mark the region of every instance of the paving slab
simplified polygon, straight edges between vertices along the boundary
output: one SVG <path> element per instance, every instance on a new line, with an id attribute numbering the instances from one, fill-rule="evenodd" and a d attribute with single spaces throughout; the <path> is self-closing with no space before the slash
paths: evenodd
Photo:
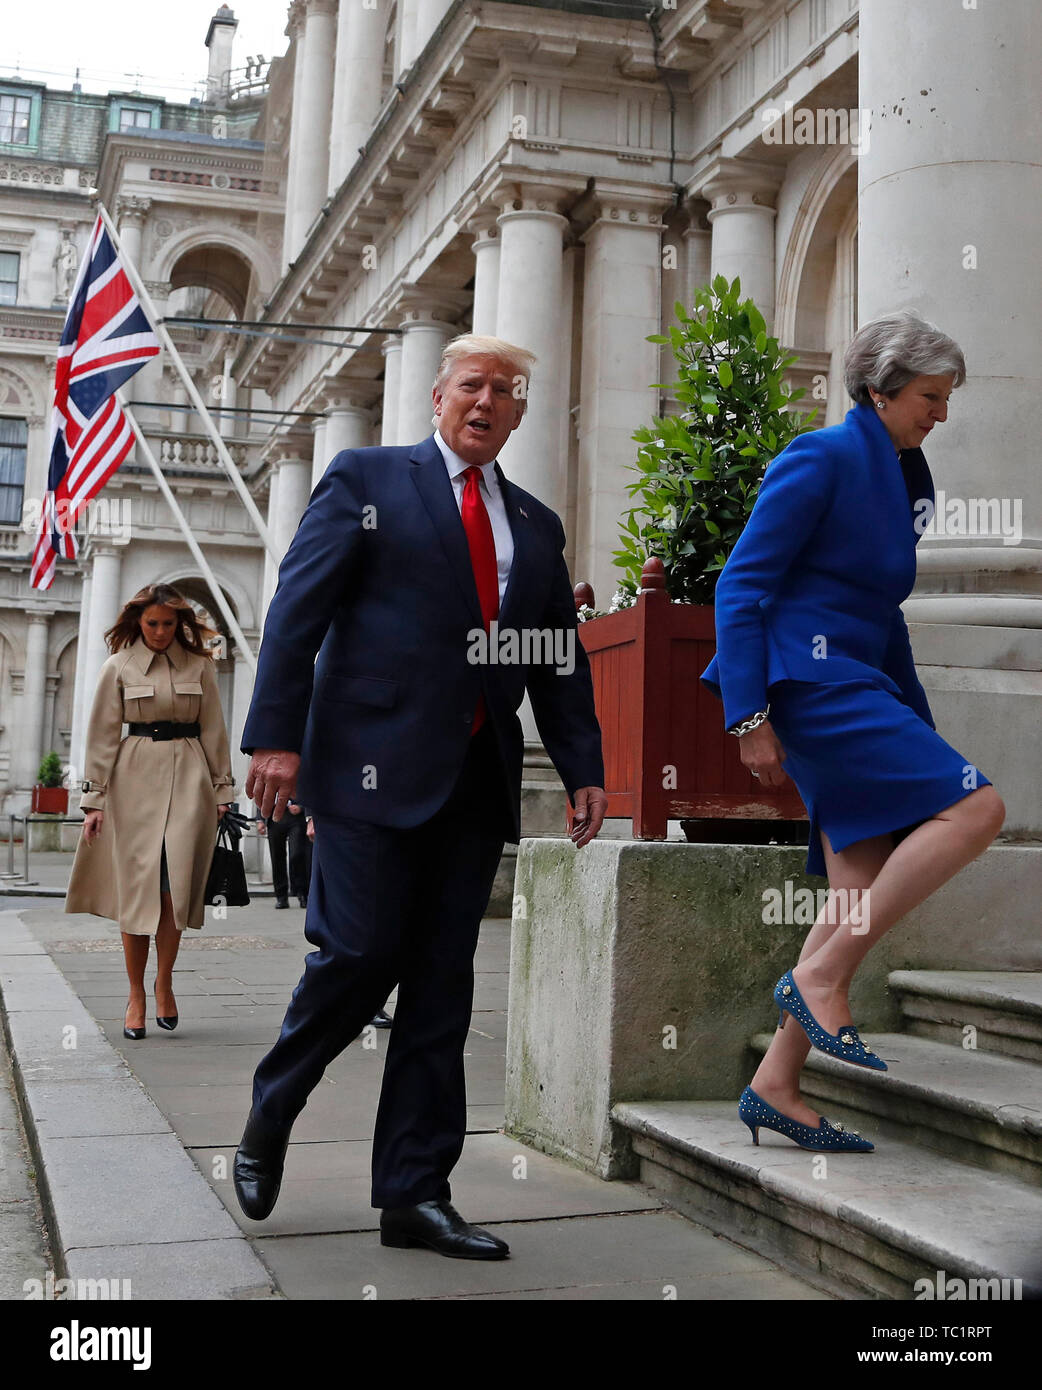
<path id="1" fill-rule="evenodd" d="M 469 1220 L 481 1225 L 493 1220 L 538 1220 L 659 1208 L 663 1203 L 641 1187 L 629 1184 L 607 1183 L 525 1147 L 501 1134 L 470 1134 L 452 1178 L 453 1201 Z M 228 1175 L 235 1147 L 193 1149 L 191 1154 L 223 1200 L 230 1197 L 229 1208 L 243 1231 L 260 1236 L 379 1229 L 379 1212 L 371 1207 L 371 1142 L 290 1142 L 281 1191 L 275 1211 L 262 1224 L 251 1221 L 237 1210 L 228 1186 Z"/>
<path id="2" fill-rule="evenodd" d="M 643 1282 L 650 1298 L 661 1301 L 674 1289 L 678 1299 L 697 1299 L 703 1279 L 759 1273 L 775 1277 L 778 1298 L 782 1286 L 792 1290 L 799 1282 L 761 1257 L 709 1232 L 671 1211 L 656 1210 L 623 1215 L 582 1216 L 560 1221 L 485 1224 L 487 1229 L 510 1244 L 511 1258 L 500 1261 L 448 1260 L 431 1251 L 382 1248 L 377 1232 L 337 1235 L 258 1238 L 257 1245 L 287 1297 L 318 1299 L 455 1299 L 495 1293 L 508 1296 L 543 1291 L 556 1298 L 562 1292 L 618 1283 L 617 1274 L 622 1266 L 632 1282 Z"/>
<path id="3" fill-rule="evenodd" d="M 100 1080 L 37 1081 L 27 1092 L 33 1126 L 40 1139 L 115 1137 L 144 1134 L 172 1134 L 172 1128 L 133 1075 Z"/>
<path id="4" fill-rule="evenodd" d="M 69 1250 L 65 1257 L 69 1279 L 105 1278 L 129 1282 L 131 1300 L 282 1300 L 273 1280 L 247 1241 L 236 1238 L 155 1244 L 115 1245 Z"/>

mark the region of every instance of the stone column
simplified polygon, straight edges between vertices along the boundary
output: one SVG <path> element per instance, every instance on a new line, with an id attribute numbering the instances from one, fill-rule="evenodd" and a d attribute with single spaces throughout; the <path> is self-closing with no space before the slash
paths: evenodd
<path id="1" fill-rule="evenodd" d="M 398 444 L 398 434 L 402 349 L 402 338 L 397 335 L 386 338 L 381 348 L 385 364 L 383 383 L 382 418 L 380 443 L 385 446 L 392 446 Z"/>
<path id="2" fill-rule="evenodd" d="M 915 656 L 938 726 L 951 743 L 993 779 L 1007 805 L 1007 831 L 1037 834 L 1042 827 L 1042 802 L 1038 795 L 1042 686 L 1042 506 L 1033 423 L 1042 384 L 1042 297 L 1036 230 L 1042 223 L 1042 113 L 1035 88 L 1042 57 L 1042 10 L 1031 0 L 969 8 L 926 5 L 903 8 L 894 0 L 860 7 L 860 106 L 871 111 L 871 140 L 859 159 L 859 323 L 906 307 L 916 310 L 958 341 L 967 358 L 968 382 L 952 395 L 950 422 L 935 426 L 923 447 L 948 511 L 919 542 L 917 592 L 905 605 Z M 974 498 L 991 504 L 971 533 L 950 520 Z M 1021 539 L 1004 543 L 1002 506 L 1013 523 L 1019 507 Z"/>
<path id="3" fill-rule="evenodd" d="M 278 463 L 270 462 L 268 484 L 269 490 L 266 522 L 270 533 L 275 536 L 277 525 L 279 481 L 280 473 Z M 262 613 L 265 617 L 277 584 L 277 565 L 269 550 L 265 547 L 264 556 L 264 569 L 262 587 Z"/>
<path id="4" fill-rule="evenodd" d="M 693 303 L 695 291 L 711 282 L 712 274 L 712 242 L 713 232 L 708 220 L 708 206 L 701 198 L 688 202 L 689 221 L 683 233 L 684 253 L 683 262 L 686 306 L 690 309 Z"/>
<path id="5" fill-rule="evenodd" d="M 47 652 L 50 618 L 54 616 L 54 610 L 38 610 L 30 609 L 27 613 L 26 653 L 23 684 L 19 747 L 21 766 L 17 784 L 30 789 L 35 783 L 38 770 L 44 751 L 42 744 L 44 730 Z"/>
<path id="6" fill-rule="evenodd" d="M 93 549 L 90 600 L 83 677 L 83 735 L 85 739 L 100 669 L 111 653 L 103 635 L 115 622 L 120 609 L 121 569 L 122 552 L 114 546 L 96 545 Z"/>
<path id="7" fill-rule="evenodd" d="M 474 295 L 472 314 L 472 333 L 482 335 L 496 335 L 499 285 L 501 241 L 495 212 L 478 214 L 468 225 L 468 229 L 476 234 L 472 248 L 475 259 Z"/>
<path id="8" fill-rule="evenodd" d="M 84 740 L 88 711 L 85 710 L 85 678 L 86 656 L 88 643 L 91 579 L 89 570 L 84 576 L 82 582 L 74 683 L 73 710 L 69 760 L 75 771 L 75 781 L 82 780 Z"/>
<path id="9" fill-rule="evenodd" d="M 240 647 L 236 645 L 231 652 L 234 662 L 232 697 L 232 713 L 229 734 L 231 754 L 232 773 L 237 789 L 243 789 L 251 758 L 239 751 L 244 726 L 253 690 L 253 674 Z M 244 631 L 244 636 L 253 649 L 257 650 L 257 634 L 252 631 Z"/>
<path id="10" fill-rule="evenodd" d="M 331 380 L 324 394 L 327 404 L 324 422 L 325 427 L 321 455 L 316 450 L 312 482 L 313 488 L 334 457 L 344 450 L 368 447 L 371 439 L 372 417 L 368 402 L 372 397 L 372 389 L 360 386 L 356 388 L 347 383 Z"/>
<path id="11" fill-rule="evenodd" d="M 334 194 L 357 160 L 359 149 L 368 139 L 380 108 L 383 60 L 388 6 L 374 4 L 368 5 L 361 0 L 343 0 L 338 23 L 333 108 L 330 139 L 328 194 Z"/>
<path id="12" fill-rule="evenodd" d="M 444 346 L 458 331 L 454 324 L 445 320 L 440 314 L 451 312 L 451 306 L 440 303 L 416 301 L 407 308 L 402 322 L 403 326 L 397 438 L 397 444 L 413 444 L 433 433 L 431 392 Z"/>
<path id="13" fill-rule="evenodd" d="M 305 102 L 302 95 L 305 45 L 305 0 L 290 0 L 285 33 L 294 47 L 293 93 L 290 117 L 282 250 L 282 270 L 284 274 L 296 251 L 296 210 L 299 194 L 299 172 L 301 160 L 302 136 L 298 130 L 298 114 Z M 301 120 L 300 131 L 304 128 Z"/>
<path id="14" fill-rule="evenodd" d="M 622 513 L 633 503 L 625 489 L 637 448 L 631 437 L 638 423 L 649 423 L 658 410 L 658 350 L 646 337 L 659 331 L 662 211 L 669 203 L 668 193 L 653 197 L 597 184 L 597 218 L 582 236 L 586 247 L 583 304 L 584 313 L 576 532 L 576 575 L 592 582 L 599 607 L 607 607 L 620 573 L 610 557 L 617 546 Z"/>
<path id="15" fill-rule="evenodd" d="M 225 351 L 223 356 L 221 380 L 221 394 L 218 404 L 223 411 L 232 412 L 237 404 L 237 389 L 231 370 L 236 353 L 235 346 L 229 346 Z M 218 417 L 218 430 L 223 439 L 235 436 L 238 417 L 232 413 L 221 413 Z"/>
<path id="16" fill-rule="evenodd" d="M 311 460 L 312 448 L 302 440 L 292 455 L 284 456 L 279 466 L 279 476 L 277 498 L 277 509 L 274 521 L 274 537 L 280 556 L 284 557 L 294 536 L 310 496 L 312 464 Z"/>
<path id="17" fill-rule="evenodd" d="M 394 61 L 394 75 L 396 82 L 413 63 L 416 55 L 416 35 L 419 0 L 399 0 L 397 11 L 398 17 L 396 27 Z"/>
<path id="18" fill-rule="evenodd" d="M 329 461 L 326 442 L 328 420 L 324 416 L 313 421 L 311 427 L 313 438 L 311 478 L 311 485 L 312 491 L 322 476 Z"/>
<path id="19" fill-rule="evenodd" d="M 746 160 L 724 159 L 717 162 L 698 190 L 711 204 L 707 217 L 712 229 L 711 279 L 722 273 L 730 282 L 738 275 L 741 281 L 742 298 L 752 298 L 765 319 L 770 333 L 775 309 L 775 197 L 783 175 L 778 169 Z"/>
<path id="20" fill-rule="evenodd" d="M 538 360 L 531 377 L 526 418 L 508 440 L 499 458 L 511 478 L 562 515 L 567 504 L 567 469 L 560 455 L 560 325 L 563 237 L 569 222 L 557 211 L 562 190 L 528 185 L 505 193 L 498 222 L 501 238 L 501 251 L 497 317 L 497 335 L 536 354 Z"/>
<path id="21" fill-rule="evenodd" d="M 287 198 L 287 232 L 285 256 L 288 265 L 295 259 L 304 245 L 308 231 L 327 196 L 330 126 L 335 58 L 336 18 L 336 0 L 304 0 L 303 34 L 297 24 L 298 42 L 302 50 L 295 72 L 291 134 L 291 162 L 296 176 L 291 200 Z"/>
<path id="22" fill-rule="evenodd" d="M 413 60 L 420 55 L 440 22 L 450 7 L 451 0 L 415 0 L 415 27 L 413 37 Z"/>
<path id="23" fill-rule="evenodd" d="M 124 258 L 132 265 L 141 278 L 145 279 L 145 271 L 142 259 L 143 228 L 151 205 L 151 199 L 129 196 L 123 196 L 117 199 L 116 209 L 118 230 Z M 142 376 L 147 368 L 142 368 L 126 382 L 122 389 L 127 401 L 131 403 L 138 398 L 149 399 L 148 395 L 141 391 Z"/>

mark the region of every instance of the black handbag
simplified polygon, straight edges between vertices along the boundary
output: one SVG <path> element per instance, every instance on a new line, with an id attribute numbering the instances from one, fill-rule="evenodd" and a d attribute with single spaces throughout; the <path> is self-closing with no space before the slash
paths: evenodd
<path id="1" fill-rule="evenodd" d="M 233 811 L 223 813 L 218 823 L 216 842 L 206 885 L 205 900 L 206 905 L 245 906 L 250 903 L 243 857 L 239 846 L 244 828 L 250 823 L 247 817 Z"/>

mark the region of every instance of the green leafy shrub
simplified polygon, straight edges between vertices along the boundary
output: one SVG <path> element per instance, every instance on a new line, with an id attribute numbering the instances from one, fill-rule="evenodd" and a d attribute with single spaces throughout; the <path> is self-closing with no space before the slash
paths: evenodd
<path id="1" fill-rule="evenodd" d="M 58 752 L 51 751 L 45 755 L 40 764 L 37 776 L 38 785 L 49 788 L 57 788 L 62 786 L 64 777 L 62 764 Z"/>
<path id="2" fill-rule="evenodd" d="M 649 556 L 660 556 L 666 569 L 666 588 L 671 599 L 696 604 L 712 604 L 717 577 L 745 525 L 767 465 L 794 437 L 810 428 L 817 410 L 802 419 L 787 407 L 806 393 L 786 389 L 782 375 L 798 358 L 782 354 L 777 339 L 767 336 L 765 320 L 751 299 L 740 300 L 740 280 L 717 276 L 712 286 L 697 290 L 692 315 L 677 301 L 669 335 L 650 335 L 647 341 L 671 345 L 680 379 L 657 388 L 669 391 L 680 405 L 680 413 L 655 419 L 651 426 L 641 426 L 632 437 L 640 445 L 634 470 L 640 475 L 626 490 L 641 502 L 624 515 L 615 562 L 625 573 L 614 606 L 633 600 L 639 588 L 642 565 Z"/>

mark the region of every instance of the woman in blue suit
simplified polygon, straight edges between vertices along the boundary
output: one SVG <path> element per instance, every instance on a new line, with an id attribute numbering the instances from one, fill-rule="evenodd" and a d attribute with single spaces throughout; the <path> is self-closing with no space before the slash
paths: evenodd
<path id="1" fill-rule="evenodd" d="M 749 521 L 720 576 L 716 594 L 717 655 L 701 678 L 722 698 L 727 729 L 739 737 L 742 763 L 766 786 L 779 787 L 791 775 L 811 817 L 807 872 L 827 874 L 831 893 L 795 964 L 774 989 L 780 1027 L 740 1103 L 739 1114 L 757 1141 L 759 1127 L 776 1129 L 807 1149 L 870 1150 L 872 1144 L 829 1123 L 799 1097 L 799 1076 L 812 1045 L 850 1063 L 885 1070 L 885 1064 L 861 1041 L 852 1020 L 847 996 L 856 968 L 885 931 L 985 850 L 1002 827 L 1005 806 L 987 778 L 938 735 L 914 663 L 900 605 L 915 584 L 915 545 L 933 510 L 934 490 L 920 445 L 936 424 L 946 421 L 949 395 L 965 381 L 965 358 L 955 342 L 912 312 L 877 319 L 858 332 L 845 355 L 845 384 L 855 403 L 841 425 L 798 436 L 768 467 Z"/>

